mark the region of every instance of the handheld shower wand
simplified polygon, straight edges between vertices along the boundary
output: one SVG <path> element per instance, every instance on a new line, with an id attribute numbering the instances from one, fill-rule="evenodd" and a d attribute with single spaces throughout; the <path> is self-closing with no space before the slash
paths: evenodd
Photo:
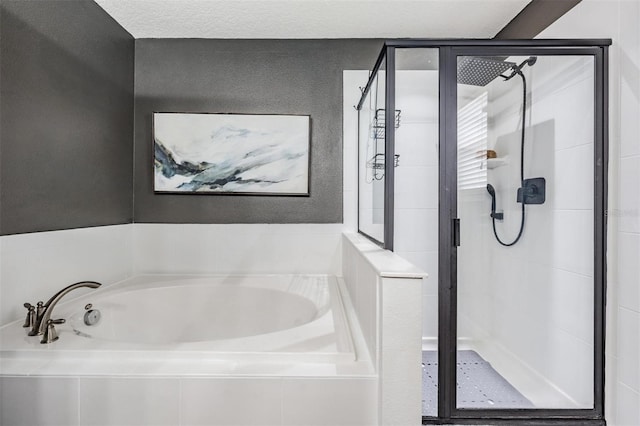
<path id="1" fill-rule="evenodd" d="M 491 218 L 499 220 L 503 220 L 504 216 L 503 212 L 497 213 L 496 212 L 496 195 L 494 187 L 490 184 L 487 184 L 487 190 L 490 195 L 492 199 L 491 206 L 491 212 L 490 216 Z"/>

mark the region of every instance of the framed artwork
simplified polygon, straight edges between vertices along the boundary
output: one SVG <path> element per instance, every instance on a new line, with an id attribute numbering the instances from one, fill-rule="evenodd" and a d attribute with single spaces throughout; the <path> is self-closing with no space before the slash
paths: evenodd
<path id="1" fill-rule="evenodd" d="M 261 115 L 205 113 L 154 113 L 153 120 L 154 154 L 154 191 L 158 193 L 239 194 L 280 195 L 309 195 L 310 116 L 300 115 Z"/>

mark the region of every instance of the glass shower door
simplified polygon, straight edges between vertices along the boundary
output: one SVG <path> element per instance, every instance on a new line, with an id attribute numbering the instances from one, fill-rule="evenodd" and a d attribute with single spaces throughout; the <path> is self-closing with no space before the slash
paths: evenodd
<path id="1" fill-rule="evenodd" d="M 457 211 L 460 222 L 460 244 L 457 250 L 457 314 L 456 405 L 458 409 L 592 409 L 594 405 L 594 241 L 595 226 L 594 203 L 595 66 L 593 56 L 560 54 L 544 56 L 457 56 Z"/>

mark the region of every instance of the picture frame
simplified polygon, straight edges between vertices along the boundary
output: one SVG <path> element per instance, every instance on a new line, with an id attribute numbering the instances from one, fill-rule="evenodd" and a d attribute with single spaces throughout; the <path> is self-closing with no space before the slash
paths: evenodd
<path id="1" fill-rule="evenodd" d="M 310 146 L 310 115 L 209 113 L 153 112 L 153 184 L 155 193 L 194 194 L 309 196 Z"/>

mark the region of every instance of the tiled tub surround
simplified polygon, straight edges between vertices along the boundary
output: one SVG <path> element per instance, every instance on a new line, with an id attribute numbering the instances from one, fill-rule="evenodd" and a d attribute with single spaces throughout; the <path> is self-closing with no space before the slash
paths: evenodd
<path id="1" fill-rule="evenodd" d="M 137 351 L 135 359 L 113 352 L 77 357 L 78 351 L 62 354 L 53 347 L 77 336 L 63 334 L 59 341 L 51 345 L 40 345 L 20 327 L 22 343 L 28 341 L 52 359 L 48 361 L 32 357 L 10 356 L 0 360 L 1 408 L 0 425 L 100 425 L 292 424 L 354 424 L 369 425 L 377 423 L 378 381 L 347 292 L 338 276 L 335 283 L 344 301 L 344 311 L 352 334 L 356 361 L 327 360 L 326 354 L 306 362 L 294 357 L 266 360 L 244 359 L 236 353 L 231 359 L 203 358 L 200 351 L 184 352 L 169 361 L 166 356 Z M 342 226 L 305 224 L 281 225 L 254 224 L 218 225 L 133 224 L 129 225 L 0 237 L 2 246 L 1 289 L 4 324 L 24 318 L 22 303 L 46 299 L 58 290 L 74 281 L 93 279 L 103 282 L 102 292 L 117 287 L 114 283 L 141 273 L 182 274 L 186 273 L 233 275 L 243 272 L 250 275 L 285 274 L 340 275 Z M 328 346 L 324 338 L 312 341 L 314 348 Z M 87 297 L 95 305 L 94 290 L 86 290 Z"/>
<path id="2" fill-rule="evenodd" d="M 60 340 L 48 345 L 40 345 L 37 337 L 27 337 L 19 321 L 4 327 L 2 345 L 2 412 L 0 422 L 4 425 L 139 425 L 255 425 L 348 424 L 371 425 L 377 423 L 378 382 L 343 281 L 334 277 L 314 275 L 305 277 L 283 276 L 219 277 L 217 283 L 210 278 L 165 276 L 137 277 L 95 292 L 57 307 L 61 315 L 68 311 L 73 318 L 88 300 L 97 308 L 102 304 L 106 312 L 101 321 L 109 321 L 109 308 L 120 309 L 115 297 L 118 292 L 130 297 L 134 293 L 180 288 L 222 286 L 228 288 L 294 289 L 290 295 L 304 299 L 299 307 L 308 322 L 295 327 L 266 334 L 204 342 L 197 335 L 186 338 L 187 342 L 137 344 L 130 342 L 112 342 L 109 329 L 101 338 L 90 338 L 74 335 L 72 323 L 59 326 Z M 149 297 L 152 303 L 164 303 L 160 297 Z M 36 401 L 36 407 L 16 401 Z M 172 301 L 180 305 L 180 298 L 173 294 Z M 207 320 L 198 323 L 206 328 Z"/>

